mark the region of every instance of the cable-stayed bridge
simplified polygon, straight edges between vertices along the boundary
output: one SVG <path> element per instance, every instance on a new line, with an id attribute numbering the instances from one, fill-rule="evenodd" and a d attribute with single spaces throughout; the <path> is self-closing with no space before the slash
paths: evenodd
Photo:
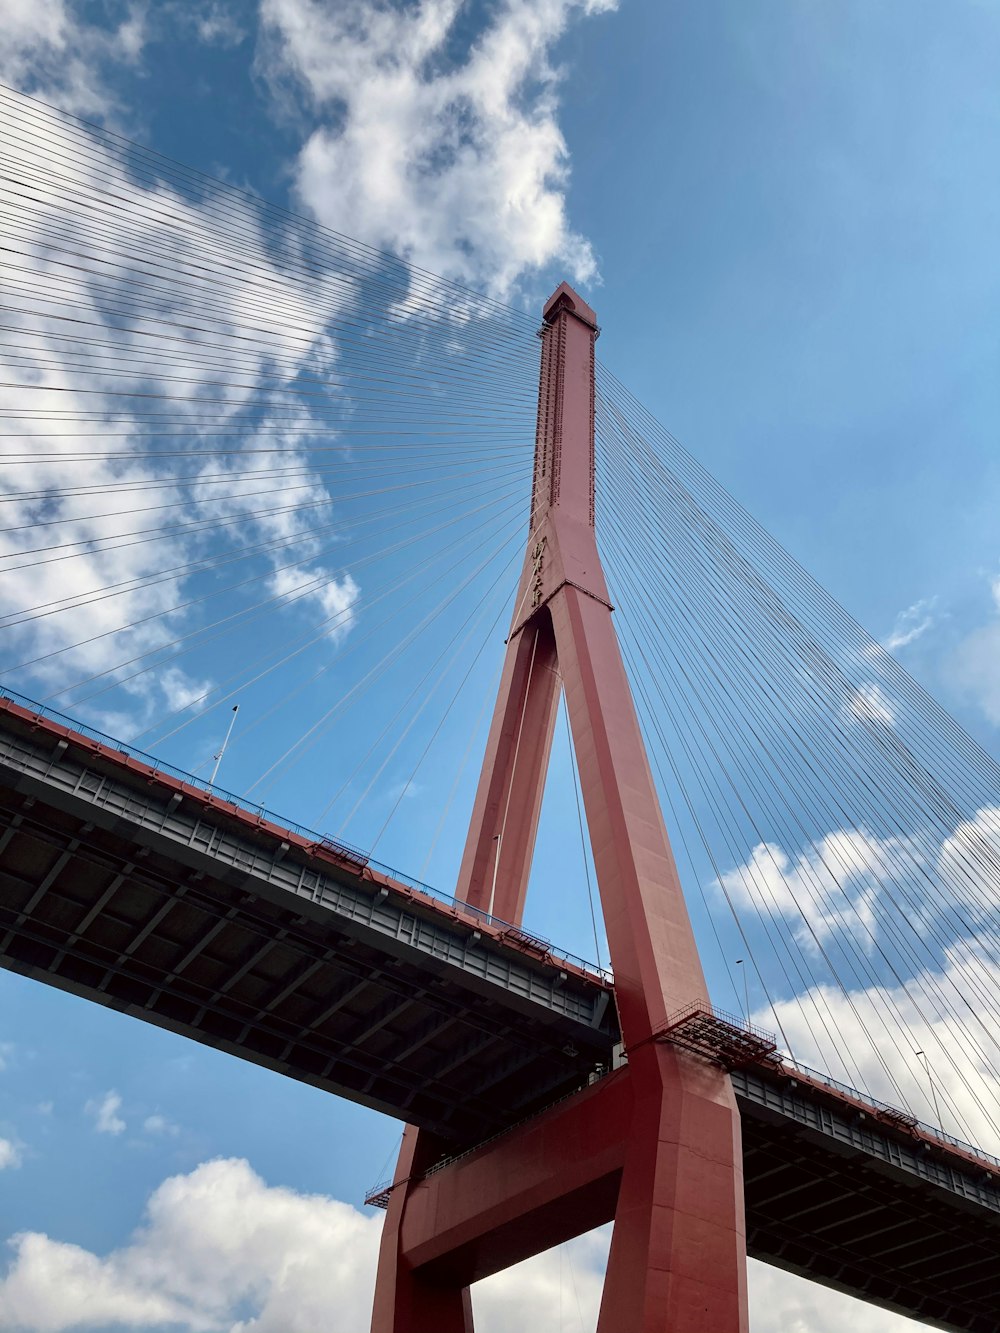
<path id="1" fill-rule="evenodd" d="M 996 1145 L 997 767 L 598 365 L 594 313 L 563 285 L 537 322 L 13 95 L 3 94 L 9 275 L 3 286 L 5 627 L 13 649 L 0 719 L 0 953 L 6 966 L 394 1115 L 411 1126 L 395 1177 L 371 1195 L 388 1210 L 373 1329 L 469 1330 L 471 1282 L 602 1222 L 616 1219 L 601 1332 L 746 1328 L 746 1252 L 946 1329 L 997 1329 L 1000 1167 L 983 1147 Z M 573 780 L 590 837 L 578 880 L 595 879 L 594 966 L 575 959 L 525 926 L 525 902 L 548 765 L 564 696 Z M 238 798 L 62 715 L 143 716 L 136 739 L 160 748 L 258 685 L 274 710 L 292 697 L 329 702 L 276 752 L 259 742 L 259 778 Z M 452 808 L 470 830 L 447 897 L 378 864 L 373 851 L 406 814 L 406 792 L 438 768 L 448 775 L 435 844 Z M 336 746 L 333 836 L 288 824 L 255 801 L 331 734 Z M 462 812 L 461 770 L 496 694 L 481 779 Z M 367 804 L 402 773 L 398 789 L 351 846 Z M 663 799 L 680 874 L 658 812 Z"/>

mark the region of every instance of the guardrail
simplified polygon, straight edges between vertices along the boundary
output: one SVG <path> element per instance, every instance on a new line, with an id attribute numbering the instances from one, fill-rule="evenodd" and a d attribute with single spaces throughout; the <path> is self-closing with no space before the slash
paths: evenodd
<path id="1" fill-rule="evenodd" d="M 887 1113 L 897 1115 L 901 1112 L 898 1107 L 873 1097 L 812 1068 L 784 1054 L 780 1057 L 782 1066 L 787 1069 L 795 1069 L 811 1079 L 828 1087 L 833 1091 L 845 1094 Z M 921 1121 L 912 1115 L 907 1118 L 923 1134 L 942 1141 L 988 1163 L 1000 1172 L 1000 1159 L 976 1146 L 948 1133 L 939 1127 Z"/>
<path id="2" fill-rule="evenodd" d="M 698 1001 L 672 1016 L 666 1028 L 653 1034 L 653 1038 L 674 1041 L 720 1062 L 730 1069 L 757 1064 L 764 1064 L 801 1073 L 811 1081 L 865 1104 L 901 1126 L 956 1148 L 1000 1170 L 1000 1159 L 948 1133 L 941 1128 L 921 1121 L 909 1111 L 854 1088 L 806 1065 L 779 1051 L 776 1035 L 757 1027 L 741 1016 L 734 1015 Z"/>
<path id="3" fill-rule="evenodd" d="M 331 847 L 388 877 L 459 910 L 500 931 L 521 932 L 521 928 L 374 859 L 364 850 L 300 824 L 230 791 L 175 766 L 91 726 L 0 684 L 0 699 L 5 699 L 39 716 L 94 740 L 107 747 L 224 801 L 247 813 L 293 832 L 310 842 Z M 566 961 L 605 984 L 613 984 L 613 975 L 609 970 L 546 941 L 532 937 L 536 943 L 545 945 L 553 962 Z"/>

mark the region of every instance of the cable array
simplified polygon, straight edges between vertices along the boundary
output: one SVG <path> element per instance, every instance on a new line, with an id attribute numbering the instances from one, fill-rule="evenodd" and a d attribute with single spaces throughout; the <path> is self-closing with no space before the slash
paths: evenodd
<path id="1" fill-rule="evenodd" d="M 736 958 L 753 960 L 755 1019 L 778 1029 L 794 1055 L 929 1120 L 936 1093 L 953 1132 L 982 1143 L 1000 1139 L 1000 1065 L 996 886 L 1000 864 L 997 765 L 602 367 L 597 404 L 599 534 L 626 660 L 696 913 L 739 1010 L 745 1001 L 733 970 Z"/>
<path id="2" fill-rule="evenodd" d="M 505 583 L 525 524 L 539 354 L 534 322 L 524 314 L 17 93 L 0 87 L 0 198 L 5 276 L 0 298 L 0 602 L 5 680 L 193 769 L 205 768 L 230 704 L 239 698 L 241 718 L 225 757 L 229 779 L 269 800 L 306 783 L 317 805 L 300 816 L 347 826 L 364 842 L 381 838 L 408 788 L 386 806 L 379 789 L 420 764 L 477 688 L 486 643 L 499 650 Z"/>

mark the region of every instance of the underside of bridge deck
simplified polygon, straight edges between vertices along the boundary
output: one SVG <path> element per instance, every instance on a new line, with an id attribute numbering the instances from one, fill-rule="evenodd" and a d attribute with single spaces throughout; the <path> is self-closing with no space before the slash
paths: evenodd
<path id="1" fill-rule="evenodd" d="M 917 1136 L 894 1130 L 792 1078 L 747 1071 L 733 1072 L 742 1121 L 748 1252 L 753 1256 L 935 1326 L 975 1333 L 996 1333 L 1000 1325 L 1000 1188 L 991 1174 Z"/>
<path id="2" fill-rule="evenodd" d="M 618 1028 L 610 989 L 552 957 L 530 940 L 436 902 L 330 848 L 305 849 L 303 839 L 253 820 L 200 792 L 143 772 L 132 762 L 5 713 L 0 738 L 0 964 L 430 1129 L 448 1142 L 464 1145 L 487 1138 L 583 1084 L 610 1059 Z"/>

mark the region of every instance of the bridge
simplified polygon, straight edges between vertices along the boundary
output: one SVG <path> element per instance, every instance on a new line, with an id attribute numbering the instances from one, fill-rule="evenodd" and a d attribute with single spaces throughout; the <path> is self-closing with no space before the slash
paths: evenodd
<path id="1" fill-rule="evenodd" d="M 600 1333 L 743 1333 L 747 1254 L 942 1329 L 997 1333 L 1000 1304 L 1000 1160 L 915 1114 L 894 1062 L 904 1008 L 931 1029 L 956 1078 L 931 1084 L 960 1129 L 972 1110 L 993 1127 L 988 1084 L 996 1041 L 989 990 L 998 855 L 983 814 L 999 802 L 996 767 L 892 665 L 855 643 L 846 616 L 753 527 L 757 564 L 749 564 L 725 498 L 595 363 L 596 315 L 565 283 L 544 308 L 528 526 L 489 737 L 454 894 L 444 894 L 379 862 L 346 839 L 301 827 L 8 687 L 0 695 L 0 965 L 397 1118 L 408 1127 L 397 1169 L 366 1201 L 387 1211 L 373 1325 L 375 1333 L 470 1333 L 472 1283 L 600 1224 L 615 1221 Z M 525 926 L 526 896 L 559 700 L 564 697 L 613 971 L 573 956 Z M 714 1002 L 660 807 L 661 792 L 689 803 L 708 856 L 780 1032 Z M 798 1063 L 784 1029 L 791 1003 L 765 971 L 770 949 L 847 1069 L 860 1053 L 838 1035 L 830 995 L 838 986 L 900 1104 Z M 61 211 L 83 206 L 58 180 L 55 222 L 24 250 L 27 299 L 73 308 L 72 293 L 45 282 L 66 244 Z M 482 319 L 494 338 L 501 311 L 446 289 L 452 343 Z M 92 604 L 63 596 L 6 614 L 8 628 Z M 794 865 L 775 851 L 781 807 L 811 849 Z M 354 375 L 398 373 L 370 329 Z M 421 319 L 432 302 L 422 276 L 391 260 Z M 64 117 L 45 127 L 107 157 L 110 146 Z M 624 516 L 598 543 L 601 500 L 626 488 Z M 26 164 L 32 160 L 31 109 L 7 99 Z M 390 286 L 371 316 L 401 337 L 398 296 Z M 945 945 L 964 968 L 935 974 L 923 960 L 929 941 Z M 114 318 L 141 332 L 153 309 L 124 305 Z M 386 257 L 375 257 L 357 283 L 386 286 Z M 22 669 L 92 644 L 88 637 L 23 663 Z M 81 681 L 120 676 L 141 654 Z M 130 414 L 147 390 L 123 381 Z M 794 598 L 814 596 L 819 630 Z M 821 635 L 831 625 L 843 632 L 837 652 Z M 950 935 L 933 912 L 947 898 Z M 32 415 L 17 407 L 10 440 Z M 678 641 L 657 638 L 669 618 Z"/>

